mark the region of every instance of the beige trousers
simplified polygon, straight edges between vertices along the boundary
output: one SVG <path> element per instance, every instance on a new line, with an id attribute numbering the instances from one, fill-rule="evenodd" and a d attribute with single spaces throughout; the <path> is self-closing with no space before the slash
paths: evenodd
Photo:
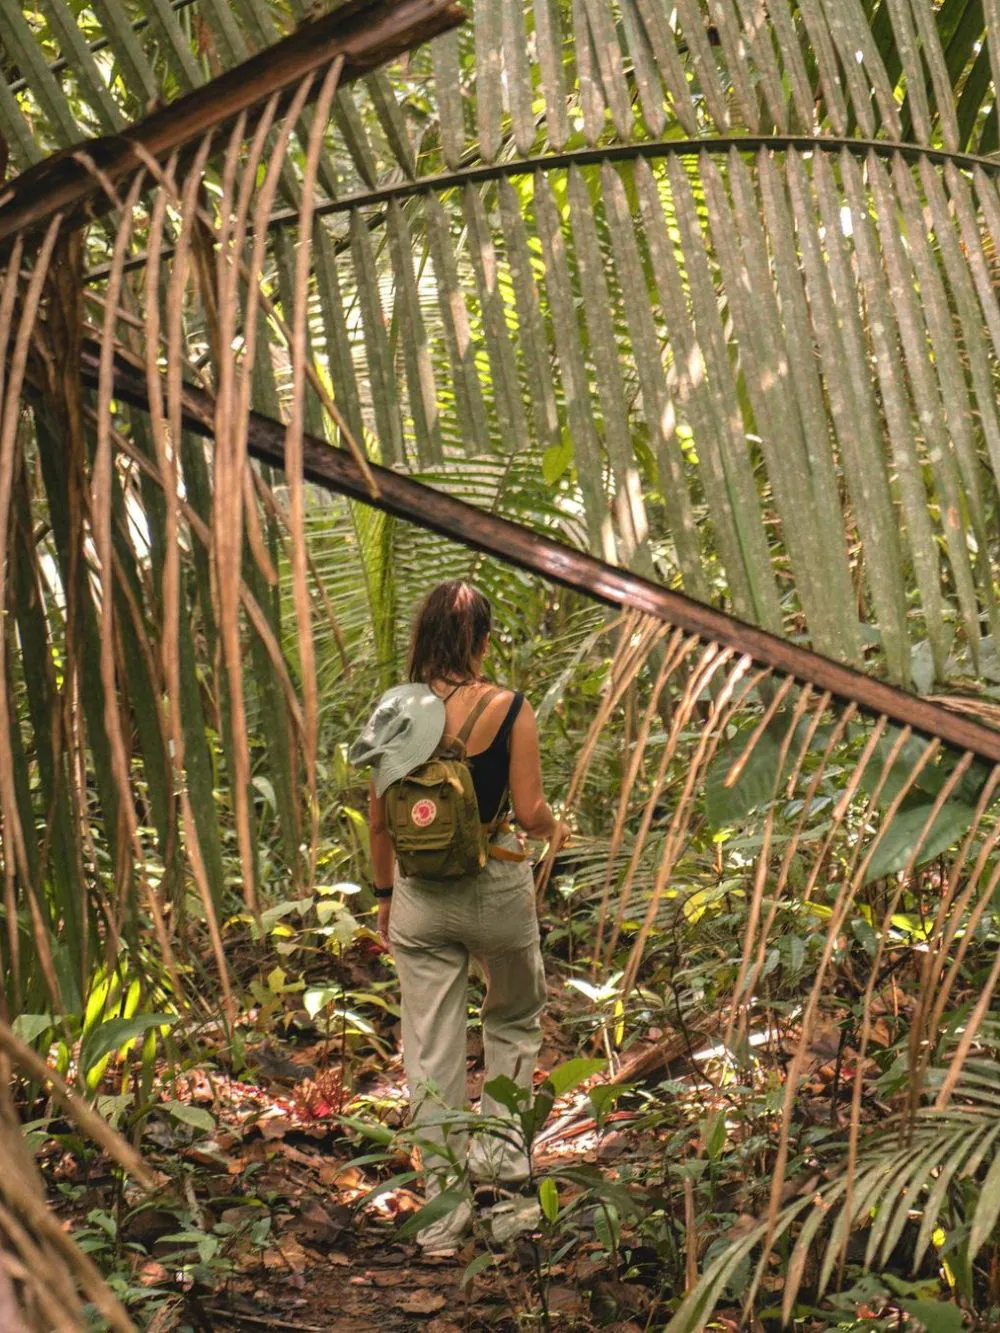
<path id="1" fill-rule="evenodd" d="M 427 1198 L 435 1196 L 466 1164 L 467 1143 L 466 1040 L 469 965 L 474 960 L 486 980 L 486 995 L 481 1011 L 486 1083 L 503 1074 L 530 1089 L 541 1040 L 540 1017 L 546 996 L 532 874 L 529 864 L 491 860 L 478 875 L 442 884 L 397 875 L 390 919 L 390 936 L 401 986 L 403 1053 L 415 1129 L 421 1142 Z M 529 1163 L 514 1124 L 499 1135 L 475 1134 L 467 1165 L 474 1176 L 504 1180 L 524 1179 Z M 509 1118 L 509 1113 L 484 1092 L 479 1113 L 485 1117 Z M 447 1217 L 431 1229 L 436 1244 L 450 1225 Z M 455 1218 L 450 1224 L 453 1232 L 466 1219 Z M 517 848 L 512 835 L 505 835 L 506 845 Z"/>

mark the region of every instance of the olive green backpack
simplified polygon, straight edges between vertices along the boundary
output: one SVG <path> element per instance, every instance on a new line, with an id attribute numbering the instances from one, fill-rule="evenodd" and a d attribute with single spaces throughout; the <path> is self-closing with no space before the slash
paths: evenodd
<path id="1" fill-rule="evenodd" d="M 486 867 L 494 826 L 481 823 L 472 774 L 466 761 L 466 744 L 477 719 L 500 690 L 490 690 L 478 701 L 455 738 L 444 737 L 431 758 L 410 773 L 390 785 L 385 792 L 386 822 L 402 875 L 432 881 L 444 881 L 474 874 Z"/>

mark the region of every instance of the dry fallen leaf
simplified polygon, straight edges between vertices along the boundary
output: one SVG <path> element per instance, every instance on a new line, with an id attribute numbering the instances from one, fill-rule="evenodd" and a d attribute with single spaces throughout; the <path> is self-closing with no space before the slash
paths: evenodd
<path id="1" fill-rule="evenodd" d="M 415 1314 L 428 1314 L 436 1312 L 445 1306 L 446 1298 L 444 1294 L 424 1289 L 402 1295 L 394 1301 L 394 1305 L 406 1313 Z"/>
<path id="2" fill-rule="evenodd" d="M 142 1262 L 137 1275 L 140 1286 L 153 1286 L 168 1280 L 168 1273 L 162 1264 L 153 1259 Z"/>
<path id="3" fill-rule="evenodd" d="M 812 1056 L 823 1061 L 828 1061 L 834 1059 L 841 1048 L 841 1035 L 840 1030 L 836 1025 L 827 1023 L 817 1026 L 811 1035 L 809 1046 L 809 1051 Z"/>
<path id="4" fill-rule="evenodd" d="M 194 1069 L 178 1077 L 173 1082 L 173 1096 L 178 1100 L 196 1103 L 212 1103 L 215 1099 L 215 1093 L 211 1081 L 204 1070 Z"/>
<path id="5" fill-rule="evenodd" d="M 162 1305 L 147 1326 L 147 1333 L 168 1333 L 176 1327 L 177 1320 L 183 1307 L 183 1298 L 168 1300 L 164 1305 Z"/>
<path id="6" fill-rule="evenodd" d="M 739 1215 L 731 1227 L 724 1233 L 724 1237 L 728 1242 L 732 1243 L 750 1234 L 758 1226 L 758 1219 L 751 1215 L 744 1213 Z"/>
<path id="7" fill-rule="evenodd" d="M 288 1160 L 312 1170 L 316 1169 L 319 1159 L 318 1154 L 305 1152 L 283 1140 L 277 1140 L 274 1146 L 276 1152 Z"/>
<path id="8" fill-rule="evenodd" d="M 372 1285 L 380 1288 L 397 1287 L 407 1285 L 412 1279 L 410 1274 L 405 1271 L 396 1269 L 378 1273 L 366 1273 L 365 1280 Z"/>
<path id="9" fill-rule="evenodd" d="M 300 1272 L 308 1266 L 308 1257 L 304 1249 L 294 1237 L 285 1237 L 281 1242 L 280 1246 L 265 1252 L 262 1257 L 264 1266 L 271 1269 Z"/>
<path id="10" fill-rule="evenodd" d="M 263 1138 L 269 1140 L 281 1139 L 292 1127 L 290 1121 L 283 1117 L 270 1117 L 259 1122 L 258 1127 Z"/>
<path id="11" fill-rule="evenodd" d="M 548 1294 L 548 1305 L 550 1310 L 557 1311 L 564 1314 L 580 1312 L 583 1308 L 579 1292 L 572 1288 L 561 1286 L 552 1286 Z"/>
<path id="12" fill-rule="evenodd" d="M 187 1160 L 202 1166 L 217 1167 L 224 1165 L 228 1169 L 230 1159 L 224 1156 L 218 1144 L 213 1140 L 206 1140 L 201 1143 L 193 1145 L 184 1149 L 182 1155 Z"/>
<path id="13" fill-rule="evenodd" d="M 225 1223 L 237 1226 L 247 1222 L 253 1222 L 267 1215 L 267 1210 L 258 1205 L 247 1204 L 230 1207 L 224 1210 L 221 1214 L 220 1220 Z"/>
<path id="14" fill-rule="evenodd" d="M 612 1161 L 623 1155 L 628 1150 L 629 1142 L 624 1134 L 617 1132 L 611 1132 L 600 1141 L 597 1148 L 597 1161 Z"/>
<path id="15" fill-rule="evenodd" d="M 368 1207 L 378 1215 L 397 1220 L 419 1210 L 423 1205 L 424 1201 L 411 1191 L 400 1187 L 377 1196 Z"/>
<path id="16" fill-rule="evenodd" d="M 342 1190 L 355 1190 L 367 1188 L 368 1181 L 360 1168 L 348 1166 L 339 1166 L 334 1163 L 325 1163 L 320 1169 L 319 1176 L 322 1184 Z"/>
<path id="17" fill-rule="evenodd" d="M 350 1226 L 353 1216 L 351 1210 L 342 1205 L 332 1205 L 328 1208 L 320 1201 L 314 1199 L 303 1204 L 294 1228 L 304 1241 L 309 1242 L 331 1244 Z"/>
<path id="18" fill-rule="evenodd" d="M 892 1038 L 888 1024 L 884 1019 L 879 1019 L 871 1026 L 870 1037 L 870 1041 L 872 1044 L 888 1048 L 892 1043 Z"/>

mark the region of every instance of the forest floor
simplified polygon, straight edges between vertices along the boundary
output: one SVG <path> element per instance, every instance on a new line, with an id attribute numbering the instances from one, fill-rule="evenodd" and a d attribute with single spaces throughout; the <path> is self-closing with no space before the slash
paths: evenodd
<path id="1" fill-rule="evenodd" d="M 467 1242 L 455 1258 L 426 1260 L 405 1230 L 422 1203 L 414 1161 L 400 1134 L 408 1115 L 393 978 L 370 934 L 331 964 L 318 952 L 307 967 L 312 993 L 277 967 L 265 978 L 248 962 L 241 985 L 258 1000 L 236 1027 L 230 1049 L 218 1024 L 209 1025 L 174 1064 L 159 1064 L 152 1087 L 140 1087 L 137 1066 L 110 1065 L 97 1107 L 131 1137 L 161 1182 L 152 1196 L 127 1183 L 41 1100 L 23 1111 L 52 1205 L 146 1333 L 370 1333 L 510 1333 L 537 1328 L 544 1333 L 650 1333 L 662 1329 L 719 1246 L 748 1234 L 766 1206 L 784 1060 L 795 1044 L 794 1022 L 778 1033 L 767 1059 L 759 1052 L 759 1094 L 726 1081 L 711 1017 L 697 1030 L 658 1028 L 641 1009 L 632 1012 L 626 1052 L 612 1050 L 622 1018 L 600 1025 L 594 996 L 578 971 L 548 955 L 549 990 L 535 1095 L 549 1076 L 566 1083 L 535 1140 L 533 1182 L 516 1199 L 481 1199 Z M 831 1012 L 813 1035 L 795 1115 L 804 1138 L 844 1134 L 854 1052 Z M 798 1322 L 799 1329 L 900 1327 L 894 1296 L 868 1283 L 829 1314 Z M 781 1258 L 773 1252 L 759 1277 L 768 1319 L 775 1319 L 784 1285 Z M 712 1315 L 712 1330 L 764 1329 L 760 1319 L 742 1323 L 738 1286 Z M 468 1038 L 468 1094 L 475 1107 L 484 1079 L 481 1036 L 473 1019 Z M 313 1006 L 308 996 L 331 994 L 353 1019 L 353 1037 Z M 786 1190 L 811 1193 L 822 1176 L 810 1149 Z M 865 1071 L 867 1114 L 887 1114 L 876 1085 L 880 1067 L 869 1058 Z M 927 1257 L 918 1276 L 921 1296 L 943 1295 L 935 1258 Z M 899 1242 L 898 1286 L 915 1292 L 904 1236 Z M 891 1044 L 885 1018 L 872 1031 L 873 1043 Z M 866 1241 L 861 1235 L 847 1256 L 854 1272 Z"/>
<path id="2" fill-rule="evenodd" d="M 391 1183 L 414 1167 L 406 1151 L 345 1129 L 344 1116 L 396 1128 L 405 1123 L 406 1095 L 396 1026 L 388 1016 L 378 1035 L 383 1049 L 349 1055 L 345 1080 L 340 1042 L 272 1021 L 265 1041 L 247 1054 L 248 1069 L 235 1078 L 216 1059 L 161 1079 L 156 1096 L 171 1113 L 146 1119 L 140 1146 L 150 1166 L 162 1173 L 163 1193 L 153 1201 L 120 1189 L 103 1158 L 84 1159 L 56 1135 L 41 1146 L 40 1163 L 61 1218 L 81 1236 L 102 1270 L 116 1272 L 138 1324 L 154 1333 L 296 1330 L 300 1333 L 398 1333 L 520 1328 L 603 1329 L 632 1333 L 662 1325 L 669 1316 L 656 1264 L 628 1270 L 594 1228 L 599 1209 L 577 1210 L 574 1225 L 530 1228 L 506 1240 L 493 1234 L 488 1199 L 479 1210 L 467 1243 L 454 1259 L 425 1260 L 415 1244 L 398 1240 L 398 1229 L 421 1205 L 417 1182 Z M 578 1088 L 555 1104 L 534 1156 L 535 1171 L 560 1173 L 559 1201 L 563 1214 L 580 1188 L 563 1182 L 562 1171 L 588 1167 L 609 1181 L 648 1178 L 662 1149 L 654 1132 L 635 1130 L 631 1113 L 611 1112 L 599 1134 L 586 1090 Z M 559 977 L 553 979 L 538 1077 L 579 1052 L 580 1035 L 567 1011 L 573 1000 Z M 474 1027 L 469 1036 L 469 1094 L 474 1104 L 483 1080 L 481 1039 Z M 656 1029 L 630 1053 L 630 1068 L 657 1052 Z M 537 1210 L 537 1185 L 515 1206 Z"/>
<path id="3" fill-rule="evenodd" d="M 489 1201 L 479 1208 L 471 1234 L 455 1259 L 425 1259 L 416 1245 L 396 1240 L 397 1227 L 421 1205 L 417 1184 L 396 1186 L 362 1204 L 389 1167 L 398 1174 L 413 1169 L 403 1149 L 384 1167 L 347 1165 L 366 1148 L 331 1137 L 329 1130 L 298 1123 L 281 1095 L 242 1147 L 243 1158 L 264 1162 L 254 1190 L 280 1196 L 282 1202 L 267 1249 L 247 1257 L 219 1297 L 203 1303 L 211 1330 L 295 1329 L 302 1333 L 408 1333 L 412 1330 L 440 1333 L 515 1327 L 514 1313 L 535 1311 L 539 1327 L 547 1322 L 558 1328 L 590 1328 L 595 1288 L 609 1284 L 608 1255 L 595 1239 L 556 1262 L 526 1234 L 502 1245 L 491 1234 Z M 620 1163 L 650 1156 L 651 1142 L 635 1133 L 610 1127 L 599 1137 L 578 1092 L 553 1109 L 554 1138 L 543 1140 L 533 1163 L 539 1174 L 561 1166 L 596 1165 L 615 1179 Z M 645 1328 L 651 1300 L 647 1287 L 637 1286 L 630 1292 L 605 1293 L 605 1303 L 622 1312 L 622 1319 L 600 1320 L 603 1327 L 630 1333 Z M 406 1091 L 398 1055 L 366 1088 L 365 1098 L 404 1108 Z M 539 1077 L 575 1052 L 549 1011 Z M 469 1044 L 469 1095 L 478 1098 L 483 1076 L 479 1035 L 472 1032 Z M 319 1058 L 322 1053 L 297 1050 L 295 1060 Z M 467 1274 L 479 1255 L 486 1268 Z"/>

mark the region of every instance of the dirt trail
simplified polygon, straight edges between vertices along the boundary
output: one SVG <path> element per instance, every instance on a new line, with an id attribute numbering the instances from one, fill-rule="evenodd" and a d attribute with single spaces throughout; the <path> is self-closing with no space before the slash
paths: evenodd
<path id="1" fill-rule="evenodd" d="M 399 1242 L 398 1229 L 421 1204 L 416 1181 L 398 1184 L 372 1197 L 380 1183 L 413 1169 L 403 1150 L 392 1149 L 389 1161 L 351 1163 L 386 1146 L 346 1136 L 337 1113 L 341 1074 L 326 1043 L 300 1044 L 270 1040 L 254 1082 L 192 1072 L 175 1081 L 168 1094 L 190 1106 L 210 1109 L 216 1125 L 210 1136 L 156 1121 L 142 1146 L 153 1164 L 165 1169 L 185 1162 L 191 1183 L 186 1189 L 205 1231 L 232 1228 L 209 1275 L 199 1275 L 154 1318 L 153 1333 L 165 1333 L 185 1325 L 204 1333 L 286 1329 L 304 1333 L 402 1333 L 419 1329 L 431 1333 L 519 1328 L 514 1312 L 540 1311 L 544 1300 L 550 1328 L 636 1330 L 645 1327 L 650 1285 L 609 1280 L 609 1257 L 585 1225 L 570 1253 L 550 1262 L 567 1235 L 538 1244 L 530 1232 L 500 1245 L 491 1235 L 488 1209 L 481 1208 L 468 1241 L 455 1259 L 426 1260 L 415 1245 Z M 620 1165 L 648 1155 L 651 1147 L 621 1122 L 597 1136 L 584 1092 L 556 1104 L 549 1125 L 557 1134 L 536 1153 L 536 1170 L 597 1164 L 613 1179 Z M 400 1058 L 374 1057 L 351 1070 L 352 1093 L 344 1114 L 397 1127 L 405 1120 L 406 1097 Z M 131 1220 L 128 1236 L 150 1257 L 137 1261 L 135 1279 L 151 1286 L 176 1289 L 178 1273 L 170 1271 L 170 1234 L 179 1228 L 171 1212 L 149 1208 Z M 554 987 L 539 1075 L 574 1054 L 559 1008 L 565 992 Z M 469 1093 L 476 1099 L 482 1082 L 481 1045 L 472 1032 L 469 1051 Z M 595 1318 L 595 1292 L 604 1314 Z M 574 1192 L 559 1185 L 563 1202 Z"/>

